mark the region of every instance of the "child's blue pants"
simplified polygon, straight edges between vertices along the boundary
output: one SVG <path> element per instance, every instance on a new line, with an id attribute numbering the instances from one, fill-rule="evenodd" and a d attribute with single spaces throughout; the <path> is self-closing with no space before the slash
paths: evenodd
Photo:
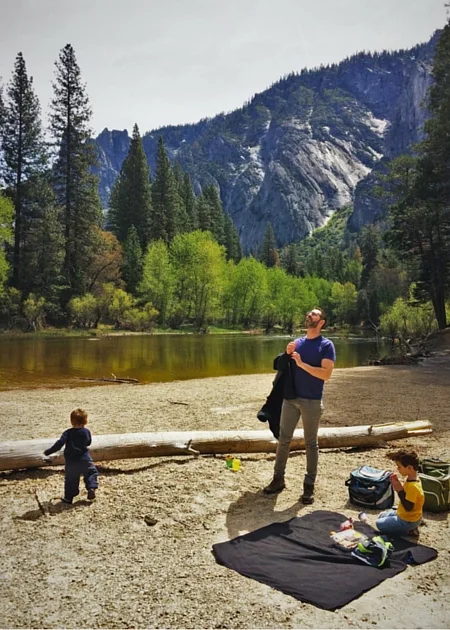
<path id="1" fill-rule="evenodd" d="M 79 494 L 79 486 L 80 476 L 83 475 L 86 490 L 98 488 L 98 472 L 92 460 L 90 459 L 83 459 L 74 461 L 66 460 L 65 467 L 65 498 L 72 499 Z"/>
<path id="2" fill-rule="evenodd" d="M 376 526 L 381 533 L 396 535 L 408 535 L 408 532 L 418 527 L 423 519 L 413 522 L 409 522 L 399 518 L 395 509 L 391 509 L 380 513 L 376 522 Z"/>

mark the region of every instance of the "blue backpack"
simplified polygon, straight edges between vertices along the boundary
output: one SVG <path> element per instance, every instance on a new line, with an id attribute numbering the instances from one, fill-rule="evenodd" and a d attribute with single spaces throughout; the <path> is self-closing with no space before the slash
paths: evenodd
<path id="1" fill-rule="evenodd" d="M 390 480 L 391 471 L 377 469 L 369 466 L 361 466 L 350 472 L 350 477 L 345 483 L 348 488 L 350 502 L 357 506 L 372 509 L 383 510 L 392 507 L 394 502 L 394 492 Z"/>

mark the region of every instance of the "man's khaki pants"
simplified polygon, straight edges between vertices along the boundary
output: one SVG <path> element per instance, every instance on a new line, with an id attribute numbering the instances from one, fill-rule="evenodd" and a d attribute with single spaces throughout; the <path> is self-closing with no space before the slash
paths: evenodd
<path id="1" fill-rule="evenodd" d="M 318 462 L 318 443 L 317 439 L 319 424 L 323 408 L 322 401 L 302 398 L 297 398 L 289 400 L 285 399 L 283 401 L 280 422 L 280 431 L 277 448 L 276 455 L 275 467 L 274 471 L 275 475 L 284 475 L 287 461 L 289 456 L 290 446 L 294 431 L 301 416 L 303 426 L 306 449 L 306 460 L 307 468 L 304 480 L 304 484 L 314 484 L 316 479 Z"/>

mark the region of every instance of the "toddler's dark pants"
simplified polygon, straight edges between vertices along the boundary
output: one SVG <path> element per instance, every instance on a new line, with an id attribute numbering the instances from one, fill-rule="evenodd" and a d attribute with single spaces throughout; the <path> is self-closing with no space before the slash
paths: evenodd
<path id="1" fill-rule="evenodd" d="M 90 459 L 84 459 L 82 460 L 66 460 L 65 467 L 65 491 L 64 496 L 68 499 L 72 499 L 79 494 L 79 486 L 80 476 L 83 475 L 86 490 L 98 488 L 98 472 L 92 460 Z"/>

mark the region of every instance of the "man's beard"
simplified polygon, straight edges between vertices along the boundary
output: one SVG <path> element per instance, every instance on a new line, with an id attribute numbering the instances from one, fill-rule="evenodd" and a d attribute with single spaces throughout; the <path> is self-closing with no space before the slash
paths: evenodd
<path id="1" fill-rule="evenodd" d="M 313 329 L 317 327 L 320 321 L 321 320 L 317 320 L 315 321 L 311 318 L 306 318 L 305 323 L 306 327 L 309 328 L 313 328 Z"/>

